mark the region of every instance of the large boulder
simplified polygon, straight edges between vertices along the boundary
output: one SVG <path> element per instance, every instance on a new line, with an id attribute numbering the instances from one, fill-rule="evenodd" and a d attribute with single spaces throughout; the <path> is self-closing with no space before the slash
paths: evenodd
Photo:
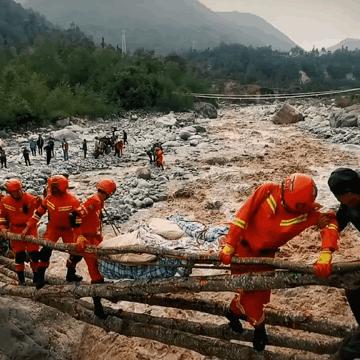
<path id="1" fill-rule="evenodd" d="M 141 179 L 148 180 L 152 179 L 151 178 L 151 173 L 150 169 L 146 167 L 141 167 L 143 168 L 138 168 L 136 171 L 136 176 Z"/>
<path id="2" fill-rule="evenodd" d="M 70 118 L 63 118 L 65 119 L 60 119 L 56 121 L 56 126 L 61 127 L 65 127 L 69 125 L 70 125 Z"/>
<path id="3" fill-rule="evenodd" d="M 170 112 L 169 114 L 159 118 L 156 121 L 156 125 L 162 127 L 171 127 L 176 125 L 177 121 L 177 120 L 174 115 L 173 112 Z"/>
<path id="4" fill-rule="evenodd" d="M 216 107 L 212 104 L 204 102 L 198 102 L 194 104 L 194 109 L 196 114 L 201 116 L 205 118 L 216 119 L 218 115 Z"/>
<path id="5" fill-rule="evenodd" d="M 67 140 L 74 140 L 79 139 L 79 133 L 74 131 L 74 130 L 69 128 L 66 128 L 56 131 L 53 132 L 52 135 L 55 140 L 61 141 L 65 138 Z"/>
<path id="6" fill-rule="evenodd" d="M 304 120 L 304 116 L 298 111 L 293 107 L 287 103 L 285 103 L 281 109 L 273 116 L 272 121 L 275 124 L 291 124 L 299 122 Z"/>
<path id="7" fill-rule="evenodd" d="M 330 126 L 335 128 L 344 127 L 355 127 L 360 126 L 359 121 L 360 123 L 360 105 L 354 105 L 344 109 L 340 109 L 333 112 L 330 116 L 329 123 L 330 121 Z"/>

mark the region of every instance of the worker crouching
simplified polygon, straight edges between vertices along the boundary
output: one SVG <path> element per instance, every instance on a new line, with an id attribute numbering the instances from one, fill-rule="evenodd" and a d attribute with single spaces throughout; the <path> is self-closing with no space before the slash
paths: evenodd
<path id="1" fill-rule="evenodd" d="M 260 186 L 246 201 L 236 214 L 235 218 L 230 226 L 225 245 L 220 254 L 221 261 L 225 264 L 230 264 L 233 256 L 242 258 L 253 257 L 265 257 L 274 258 L 275 254 L 279 247 L 283 245 L 307 228 L 319 224 L 321 215 L 319 211 L 319 205 L 314 202 L 317 195 L 317 190 L 313 179 L 308 175 L 296 173 L 289 176 L 281 184 L 267 183 Z M 242 332 L 242 327 L 240 319 L 244 319 L 254 326 L 253 348 L 259 351 L 263 351 L 267 343 L 267 336 L 264 321 L 264 305 L 270 301 L 271 290 L 251 291 L 239 290 L 230 304 L 230 310 L 227 316 L 230 326 L 234 331 Z M 335 214 L 330 214 L 329 222 L 322 224 L 321 235 L 322 243 L 320 256 L 314 267 L 316 275 L 320 277 L 328 277 L 331 273 L 332 252 L 337 249 L 338 233 L 338 227 Z M 260 272 L 272 270 L 265 266 L 248 266 L 231 264 L 231 274 L 242 274 L 250 272 Z"/>

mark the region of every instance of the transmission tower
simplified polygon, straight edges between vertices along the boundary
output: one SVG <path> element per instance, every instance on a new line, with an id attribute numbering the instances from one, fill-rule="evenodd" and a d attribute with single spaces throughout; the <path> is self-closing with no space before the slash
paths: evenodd
<path id="1" fill-rule="evenodd" d="M 126 42 L 126 31 L 124 30 L 122 30 L 122 53 L 125 55 L 127 53 Z"/>

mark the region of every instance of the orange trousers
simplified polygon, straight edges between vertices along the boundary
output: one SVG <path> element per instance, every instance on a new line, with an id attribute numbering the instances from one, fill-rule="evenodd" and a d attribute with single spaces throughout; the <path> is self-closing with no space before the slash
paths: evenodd
<path id="1" fill-rule="evenodd" d="M 73 228 L 60 228 L 48 225 L 45 233 L 44 238 L 48 241 L 56 243 L 61 236 L 63 242 L 67 244 L 75 242 L 75 236 Z M 47 268 L 49 265 L 50 258 L 52 254 L 52 249 L 48 248 L 50 247 L 43 246 L 40 252 L 40 257 L 39 268 Z"/>
<path id="2" fill-rule="evenodd" d="M 92 283 L 98 283 L 103 281 L 104 279 L 100 272 L 99 273 L 97 257 L 95 254 L 92 254 L 84 252 L 85 253 L 81 253 L 87 265 L 89 273 L 91 280 Z M 87 245 L 97 246 L 101 243 L 103 239 L 101 235 L 93 234 L 82 234 L 87 240 Z"/>
<path id="3" fill-rule="evenodd" d="M 264 305 L 270 301 L 271 291 L 267 290 L 245 291 L 240 288 L 231 302 L 230 307 L 233 313 L 239 316 L 244 316 L 249 323 L 254 326 L 259 326 L 264 320 Z M 231 265 L 231 274 L 243 274 L 253 272 L 259 272 L 270 271 L 272 267 L 262 266 L 252 266 L 236 265 Z M 236 250 L 235 256 L 242 257 L 260 257 L 258 253 L 253 252 L 248 246 L 239 244 Z M 273 258 L 276 252 L 272 252 L 266 255 L 261 255 L 261 257 L 269 257 Z"/>

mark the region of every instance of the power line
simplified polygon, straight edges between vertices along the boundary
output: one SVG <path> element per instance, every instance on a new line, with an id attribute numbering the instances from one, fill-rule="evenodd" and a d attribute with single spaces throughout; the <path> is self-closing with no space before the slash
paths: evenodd
<path id="1" fill-rule="evenodd" d="M 351 88 L 353 89 L 341 90 L 336 90 L 317 92 L 298 93 L 286 94 L 276 94 L 254 95 L 237 95 L 215 94 L 211 94 L 191 93 L 191 96 L 198 98 L 220 99 L 237 100 L 246 100 L 277 99 L 300 98 L 325 96 L 341 94 L 345 93 L 360 92 L 360 88 Z"/>

